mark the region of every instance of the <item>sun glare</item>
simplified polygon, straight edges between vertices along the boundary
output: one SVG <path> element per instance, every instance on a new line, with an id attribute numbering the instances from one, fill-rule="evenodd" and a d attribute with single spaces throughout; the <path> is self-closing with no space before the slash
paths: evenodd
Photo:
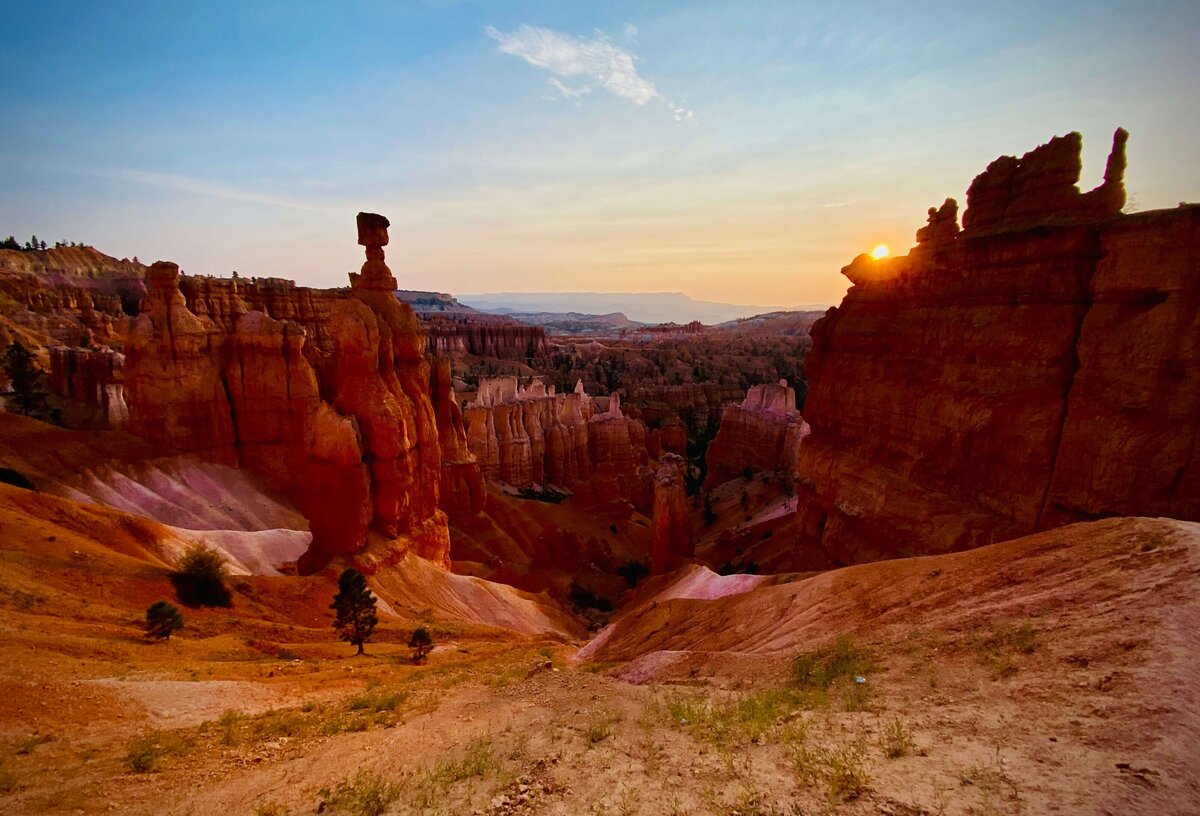
<path id="1" fill-rule="evenodd" d="M 880 259 L 885 257 L 890 253 L 886 244 L 879 244 L 873 248 L 870 254 L 875 259 Z"/>

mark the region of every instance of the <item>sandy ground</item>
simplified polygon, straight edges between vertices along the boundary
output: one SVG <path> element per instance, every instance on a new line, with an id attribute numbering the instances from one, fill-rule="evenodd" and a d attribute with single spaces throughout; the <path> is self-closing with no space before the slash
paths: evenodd
<path id="1" fill-rule="evenodd" d="M 919 559 L 924 576 L 937 569 L 987 584 L 999 569 L 1017 570 L 1084 545 L 1105 548 L 1124 536 L 1130 553 L 1077 568 L 1051 588 L 1035 580 L 1015 581 L 1005 601 L 983 593 L 976 606 L 934 614 L 919 604 L 907 615 L 878 604 L 853 615 L 833 602 L 846 587 L 836 580 L 810 585 L 826 633 L 810 638 L 815 651 L 848 632 L 862 684 L 843 676 L 826 687 L 798 686 L 789 678 L 795 647 L 774 651 L 653 649 L 627 663 L 596 663 L 577 659 L 582 641 L 501 633 L 494 629 L 434 628 L 438 647 L 425 666 L 411 664 L 401 623 L 385 624 L 366 658 L 355 658 L 324 629 L 253 618 L 253 607 L 203 617 L 169 643 L 143 643 L 129 610 L 101 604 L 72 610 L 71 618 L 16 586 L 12 550 L 0 562 L 4 719 L 0 726 L 0 811 L 8 813 L 208 813 L 880 814 L 1186 814 L 1200 811 L 1196 766 L 1196 619 L 1197 541 L 1189 525 L 1134 520 L 1026 543 L 1020 558 Z M 659 588 L 663 605 L 748 603 L 759 593 L 795 592 L 799 584 L 713 578 L 693 570 Z M 1070 615 L 1037 611 L 1072 592 L 1093 604 Z M 758 625 L 787 630 L 785 616 L 767 606 Z M 884 626 L 864 629 L 862 614 L 875 614 Z M 882 575 L 903 591 L 903 575 Z"/>

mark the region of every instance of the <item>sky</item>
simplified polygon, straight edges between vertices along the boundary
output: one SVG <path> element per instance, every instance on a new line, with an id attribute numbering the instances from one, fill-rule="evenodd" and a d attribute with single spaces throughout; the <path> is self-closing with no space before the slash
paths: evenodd
<path id="1" fill-rule="evenodd" d="M 838 303 L 848 284 L 838 269 L 880 242 L 906 252 L 929 207 L 952 195 L 962 202 L 971 179 L 998 155 L 1023 153 L 1055 135 L 1078 129 L 1085 139 L 1082 188 L 1098 184 L 1114 128 L 1129 128 L 1131 207 L 1147 210 L 1200 199 L 1200 2 L 911 3 L 395 2 L 15 2 L 0 0 L 5 35 L 0 40 L 0 234 L 83 241 L 119 257 L 174 260 L 191 274 L 281 275 L 310 286 L 340 286 L 361 263 L 353 216 L 361 210 L 383 213 L 392 223 L 388 262 L 402 287 L 450 292 L 679 291 L 699 299 L 778 306 Z"/>

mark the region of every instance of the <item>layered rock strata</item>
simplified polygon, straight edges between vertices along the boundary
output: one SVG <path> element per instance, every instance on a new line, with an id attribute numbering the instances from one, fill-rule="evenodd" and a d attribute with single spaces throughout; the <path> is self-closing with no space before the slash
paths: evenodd
<path id="1" fill-rule="evenodd" d="M 798 454 L 799 516 L 803 546 L 823 548 L 836 563 L 965 549 L 1076 521 L 1111 515 L 1145 515 L 1200 519 L 1200 457 L 1196 456 L 1200 419 L 1200 206 L 1122 216 L 1126 132 L 1118 130 L 1102 184 L 1088 193 L 1079 192 L 1080 135 L 1058 137 L 1019 158 L 1001 157 L 972 183 L 960 232 L 953 199 L 933 210 L 909 255 L 877 261 L 862 255 L 842 271 L 854 282 L 842 303 L 815 326 L 806 368 L 809 390 L 804 416 L 813 429 Z"/>
<path id="2" fill-rule="evenodd" d="M 718 433 L 709 446 L 706 455 L 707 470 L 705 484 L 709 488 L 742 475 L 746 470 L 757 472 L 780 471 L 794 476 L 802 442 L 810 430 L 796 408 L 795 390 L 784 381 L 752 386 L 741 404 L 728 406 L 723 413 Z"/>
<path id="3" fill-rule="evenodd" d="M 469 446 L 461 409 L 456 399 L 452 384 L 450 359 L 442 357 L 433 359 L 431 371 L 431 397 L 434 408 L 442 456 L 441 469 L 441 507 L 453 517 L 477 514 L 486 508 L 486 493 L 482 467 Z"/>
<path id="4" fill-rule="evenodd" d="M 680 455 L 667 454 L 662 457 L 654 471 L 653 484 L 652 532 L 649 557 L 649 570 L 652 575 L 662 574 L 677 568 L 684 560 L 695 556 L 695 545 L 685 483 L 686 464 Z"/>
<path id="5" fill-rule="evenodd" d="M 309 344 L 303 323 L 277 320 L 260 310 L 215 310 L 210 296 L 202 315 L 189 310 L 176 264 L 154 263 L 147 276 L 149 295 L 129 334 L 125 372 L 131 430 L 164 447 L 201 453 L 212 460 L 253 469 L 277 488 L 289 493 L 309 520 L 314 540 L 301 568 L 316 569 L 335 556 L 361 552 L 370 533 L 392 543 L 401 556 L 408 547 L 437 563 L 448 563 L 448 530 L 438 502 L 442 460 L 423 332 L 410 308 L 394 298 L 396 283 L 384 261 L 387 221 L 379 215 L 359 214 L 359 239 L 368 257 L 347 295 L 319 299 L 328 305 L 328 352 Z M 204 287 L 209 291 L 238 292 L 238 286 Z"/>
<path id="6" fill-rule="evenodd" d="M 485 477 L 525 489 L 550 485 L 564 487 L 604 504 L 624 500 L 644 505 L 646 493 L 643 469 L 647 462 L 645 425 L 622 414 L 619 397 L 609 399 L 607 409 L 599 410 L 594 399 L 585 393 L 580 382 L 572 393 L 560 394 L 537 378 L 524 387 L 513 377 L 481 380 L 476 399 L 465 407 L 464 416 L 468 449 L 478 459 Z"/>
<path id="7" fill-rule="evenodd" d="M 504 359 L 528 360 L 546 353 L 547 347 L 544 327 L 523 325 L 512 322 L 501 322 L 487 321 L 472 317 L 453 320 L 439 319 L 429 321 L 429 335 L 430 351 L 438 355 L 460 353 Z"/>
<path id="8" fill-rule="evenodd" d="M 78 406 L 82 409 L 78 416 L 69 418 L 67 425 L 95 429 L 120 429 L 126 425 L 129 415 L 124 393 L 124 355 L 109 349 L 88 349 L 56 346 L 49 349 L 51 363 L 48 384 L 50 391 L 69 405 Z"/>

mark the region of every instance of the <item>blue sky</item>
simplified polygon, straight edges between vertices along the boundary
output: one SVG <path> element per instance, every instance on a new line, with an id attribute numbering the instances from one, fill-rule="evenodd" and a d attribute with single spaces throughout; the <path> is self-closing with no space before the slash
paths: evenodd
<path id="1" fill-rule="evenodd" d="M 0 83 L 6 101 L 0 135 L 0 232 L 86 241 L 119 256 L 177 260 L 189 273 L 282 275 L 310 285 L 341 285 L 360 262 L 352 218 L 360 208 L 385 213 L 393 222 L 389 262 L 404 287 L 451 291 L 684 291 L 697 298 L 779 305 L 836 302 L 847 285 L 837 269 L 879 241 L 905 251 L 928 206 L 963 194 L 972 177 L 1002 152 L 1020 154 L 1057 133 L 1080 129 L 1085 139 L 1084 187 L 1098 183 L 1112 131 L 1119 124 L 1131 130 L 1128 187 L 1142 210 L 1200 198 L 1200 47 L 1200 3 L 1080 4 L 714 3 L 173 3 L 154 2 L 3 4 Z"/>

